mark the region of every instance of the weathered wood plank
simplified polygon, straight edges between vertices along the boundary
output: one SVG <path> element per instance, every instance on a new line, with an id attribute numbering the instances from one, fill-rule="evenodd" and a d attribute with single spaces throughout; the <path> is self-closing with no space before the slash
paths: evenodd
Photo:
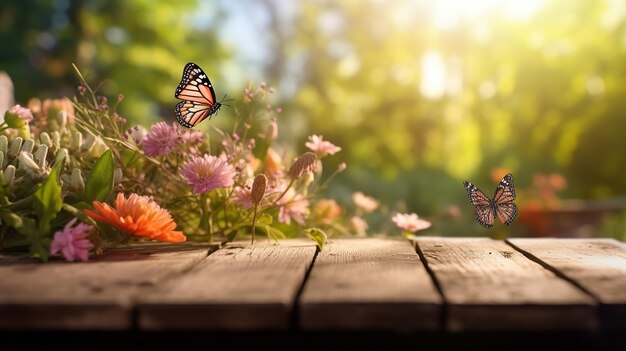
<path id="1" fill-rule="evenodd" d="M 596 297 L 601 304 L 600 309 L 600 315 L 604 326 L 610 328 L 626 328 L 626 245 L 613 239 L 554 239 L 546 238 L 534 239 L 508 239 L 510 244 L 551 269 L 575 283 Z"/>
<path id="2" fill-rule="evenodd" d="M 452 331 L 530 330 L 543 331 L 566 330 L 588 330 L 597 328 L 597 307 L 593 298 L 571 284 L 527 258 L 502 241 L 497 241 L 485 238 L 445 238 L 425 237 L 416 239 L 417 244 L 435 277 L 441 289 L 447 304 L 447 327 Z"/>
<path id="3" fill-rule="evenodd" d="M 253 245 L 242 242 L 230 243 L 196 266 L 188 273 L 172 280 L 149 295 L 144 296 L 138 303 L 138 318 L 140 328 L 151 330 L 178 329 L 237 330 L 287 330 L 290 325 L 290 319 L 296 297 L 301 288 L 306 274 L 315 255 L 316 247 L 311 240 L 283 240 L 278 243 L 257 243 Z"/>
<path id="4" fill-rule="evenodd" d="M 441 312 L 441 297 L 411 244 L 405 240 L 381 239 L 338 239 L 331 241 L 317 257 L 304 288 L 299 304 L 299 322 L 302 328 L 308 330 L 335 329 L 366 329 L 404 331 L 439 329 Z"/>
<path id="5" fill-rule="evenodd" d="M 209 250 L 214 250 L 218 247 L 194 244 L 178 244 L 175 248 L 170 245 L 148 244 L 137 244 L 132 250 L 126 249 L 119 250 L 92 257 L 90 261 L 85 263 L 81 262 L 69 263 L 58 257 L 53 257 L 49 263 L 42 264 L 23 256 L 6 254 L 0 261 L 0 329 L 6 330 L 43 329 L 121 330 L 130 328 L 132 323 L 131 306 L 134 295 L 169 278 L 187 270 L 196 262 L 206 257 Z"/>

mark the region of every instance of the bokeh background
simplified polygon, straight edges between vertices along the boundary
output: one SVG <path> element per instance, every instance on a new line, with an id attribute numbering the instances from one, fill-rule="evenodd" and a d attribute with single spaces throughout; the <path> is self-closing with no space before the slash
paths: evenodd
<path id="1" fill-rule="evenodd" d="M 433 221 L 432 235 L 547 236 L 608 236 L 624 239 L 626 228 L 626 2 L 609 0 L 436 0 L 273 1 L 269 0 L 217 1 L 187 0 L 3 0 L 0 6 L 0 68 L 13 80 L 15 102 L 25 105 L 30 98 L 73 96 L 78 80 L 70 63 L 75 63 L 91 83 L 98 85 L 101 93 L 114 96 L 122 92 L 126 98 L 119 110 L 129 121 L 147 126 L 161 119 L 173 121 L 174 92 L 185 63 L 195 61 L 209 74 L 220 96 L 226 93 L 236 105 L 249 81 L 266 82 L 276 88 L 272 103 L 281 107 L 279 144 L 303 151 L 307 135 L 319 134 L 343 148 L 340 154 L 327 158 L 330 168 L 345 160 L 349 168 L 332 182 L 327 194 L 349 207 L 352 192 L 361 191 L 380 200 L 388 214 L 370 217 L 370 227 L 383 232 L 393 232 L 387 215 L 394 211 L 415 212 Z M 491 196 L 499 179 L 509 170 L 515 177 L 520 215 L 514 225 L 487 231 L 475 224 L 462 182 L 469 179 Z M 234 110 L 225 108 L 210 122 L 226 128 Z"/>

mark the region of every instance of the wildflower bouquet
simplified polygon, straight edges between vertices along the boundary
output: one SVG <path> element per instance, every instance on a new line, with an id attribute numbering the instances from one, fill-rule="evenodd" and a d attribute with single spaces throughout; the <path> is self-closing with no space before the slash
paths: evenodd
<path id="1" fill-rule="evenodd" d="M 282 111 L 266 103 L 273 89 L 264 84 L 256 88 L 250 85 L 245 89 L 242 104 L 234 108 L 232 130 L 228 132 L 212 126 L 207 133 L 181 127 L 175 123 L 159 122 L 147 129 L 142 126 L 129 127 L 126 120 L 115 111 L 124 98 L 121 94 L 112 102 L 92 90 L 77 69 L 81 82 L 76 96 L 71 99 L 30 101 L 27 108 L 17 105 L 5 113 L 0 123 L 0 250 L 28 248 L 32 256 L 46 261 L 51 254 L 61 253 L 67 261 L 87 260 L 91 253 L 136 240 L 223 242 L 246 237 L 254 241 L 257 235 L 278 239 L 305 234 L 323 247 L 329 233 L 356 233 L 364 236 L 369 227 L 363 216 L 379 207 L 377 201 L 359 192 L 352 197 L 357 211 L 349 220 L 344 220 L 342 209 L 335 200 L 320 198 L 320 193 L 334 176 L 346 168 L 345 162 L 330 172 L 323 172 L 324 157 L 336 154 L 342 149 L 318 135 L 311 135 L 304 144 L 308 151 L 293 159 L 274 145 L 278 135 L 278 118 Z M 413 231 L 403 221 L 399 228 Z"/>
<path id="2" fill-rule="evenodd" d="M 117 106 L 125 98 L 121 95 L 112 103 L 92 90 L 79 73 L 82 82 L 73 100 L 32 100 L 27 108 L 17 105 L 5 114 L 0 129 L 0 249 L 28 248 L 33 256 L 47 261 L 49 254 L 61 253 L 67 260 L 87 260 L 89 253 L 134 240 L 150 239 L 168 242 L 230 240 L 240 237 L 262 235 L 275 240 L 304 233 L 323 245 L 326 235 L 321 217 L 311 213 L 312 204 L 329 200 L 319 199 L 317 194 L 333 176 L 346 168 L 344 164 L 327 177 L 321 172 L 321 162 L 324 157 L 337 153 L 341 148 L 313 134 L 305 145 L 311 150 L 285 165 L 285 158 L 272 146 L 278 135 L 277 117 L 282 111 L 264 103 L 273 90 L 264 84 L 257 88 L 250 86 L 244 90 L 243 106 L 236 108 L 232 132 L 227 132 L 213 127 L 209 133 L 181 127 L 174 123 L 159 122 L 147 129 L 141 126 L 128 127 L 125 119 L 116 113 Z M 219 145 L 209 143 L 210 135 L 218 135 Z"/>

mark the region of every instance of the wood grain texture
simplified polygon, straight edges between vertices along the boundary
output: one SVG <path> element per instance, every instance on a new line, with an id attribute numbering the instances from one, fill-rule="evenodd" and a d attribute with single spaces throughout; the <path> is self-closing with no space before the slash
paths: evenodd
<path id="1" fill-rule="evenodd" d="M 415 240 L 435 277 L 441 289 L 447 304 L 447 327 L 453 331 L 532 330 L 543 331 L 566 330 L 594 330 L 597 326 L 596 305 L 593 298 L 571 284 L 529 259 L 502 241 L 497 241 L 485 238 L 447 238 L 423 237 Z"/>
<path id="2" fill-rule="evenodd" d="M 243 242 L 229 243 L 184 275 L 170 281 L 152 294 L 142 297 L 138 304 L 139 328 L 151 330 L 179 329 L 232 330 L 287 330 L 290 326 L 290 320 L 295 300 L 316 252 L 316 245 L 310 240 L 283 240 L 278 243 L 263 242 L 252 245 Z"/>
<path id="3" fill-rule="evenodd" d="M 4 255 L 0 260 L 0 329 L 6 330 L 43 329 L 76 329 L 91 330 L 106 329 L 117 330 L 131 328 L 131 307 L 133 298 L 141 292 L 189 269 L 193 264 L 206 257 L 209 250 L 214 250 L 218 247 L 194 244 L 179 244 L 174 251 L 170 245 L 150 244 L 146 245 L 135 245 L 132 251 L 126 249 L 108 252 L 98 256 L 92 256 L 89 262 L 65 262 L 61 257 L 53 257 L 49 263 L 43 264 L 24 256 L 14 255 Z"/>
<path id="4" fill-rule="evenodd" d="M 566 278 L 572 281 L 593 295 L 601 303 L 600 310 L 603 326 L 611 328 L 626 328 L 626 245 L 613 239 L 552 239 L 548 238 L 536 239 L 508 239 L 512 245 Z"/>
<path id="5" fill-rule="evenodd" d="M 411 244 L 405 240 L 381 239 L 337 239 L 331 241 L 317 257 L 303 291 L 299 304 L 299 324 L 305 330 L 338 329 L 361 329 L 405 331 L 422 330 L 432 330 L 440 327 L 441 298 L 428 274 Z"/>

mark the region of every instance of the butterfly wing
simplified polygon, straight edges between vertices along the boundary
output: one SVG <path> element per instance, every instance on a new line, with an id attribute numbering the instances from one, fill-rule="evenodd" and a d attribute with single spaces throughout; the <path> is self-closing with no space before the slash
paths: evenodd
<path id="1" fill-rule="evenodd" d="M 512 174 L 507 174 L 500 182 L 495 191 L 493 201 L 495 205 L 497 215 L 501 222 L 507 225 L 511 224 L 517 216 L 518 210 L 517 206 L 513 203 L 516 197 L 514 186 L 514 182 Z"/>
<path id="2" fill-rule="evenodd" d="M 480 189 L 470 182 L 464 180 L 464 185 L 466 190 L 468 194 L 469 201 L 474 205 L 474 210 L 475 218 L 478 222 L 478 223 L 487 228 L 492 228 L 496 214 L 492 202 Z"/>
<path id="3" fill-rule="evenodd" d="M 214 90 L 210 81 L 202 69 L 194 63 L 187 63 L 184 69 L 181 81 L 175 92 L 175 97 L 181 100 L 188 101 L 192 101 L 210 106 L 216 104 L 216 98 Z"/>
<path id="4" fill-rule="evenodd" d="M 181 81 L 175 92 L 175 97 L 183 101 L 176 105 L 175 112 L 177 120 L 182 126 L 191 128 L 218 111 L 221 106 L 220 102 L 217 102 L 214 90 L 210 81 L 202 69 L 197 65 L 193 63 L 188 63 L 184 68 Z"/>

